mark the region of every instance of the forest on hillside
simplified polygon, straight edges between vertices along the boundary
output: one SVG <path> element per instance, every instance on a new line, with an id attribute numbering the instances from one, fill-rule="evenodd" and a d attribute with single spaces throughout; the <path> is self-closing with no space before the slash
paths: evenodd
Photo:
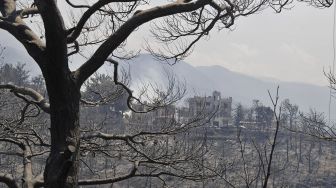
<path id="1" fill-rule="evenodd" d="M 220 54 L 227 61 L 227 57 L 232 54 L 223 49 L 227 45 L 238 52 L 235 56 L 249 59 L 260 52 L 243 45 L 229 44 L 219 40 L 213 45 L 204 44 L 211 36 L 219 37 L 215 32 L 234 31 L 237 24 L 246 23 L 239 21 L 263 12 L 283 15 L 297 5 L 306 10 L 324 11 L 334 5 L 332 0 L 160 0 L 156 1 L 144 0 L 64 0 L 0 0 L 0 108 L 0 186 L 32 188 L 40 187 L 55 188 L 102 187 L 314 187 L 335 187 L 335 130 L 331 121 L 315 110 L 300 112 L 299 107 L 288 100 L 282 100 L 279 91 L 269 93 L 270 107 L 255 99 L 252 108 L 232 103 L 233 96 L 222 97 L 215 87 L 211 96 L 191 96 L 185 99 L 186 83 L 169 74 L 164 86 L 157 85 L 154 79 L 142 85 L 135 91 L 131 86 L 132 74 L 122 66 L 142 53 L 148 53 L 159 62 L 173 66 L 190 55 L 200 45 L 204 49 L 198 51 L 199 62 L 206 63 L 223 61 L 215 57 Z M 286 66 L 281 65 L 276 68 L 286 77 L 289 70 L 307 79 L 311 76 L 303 68 L 309 65 L 317 65 L 324 62 L 309 55 L 321 47 L 313 48 L 309 53 L 288 45 L 291 41 L 283 46 L 295 58 Z M 25 69 L 26 65 L 18 63 L 14 56 L 13 62 L 6 62 L 3 51 L 8 43 L 30 59 L 27 66 L 35 66 L 41 74 L 33 76 Z M 336 89 L 335 63 L 336 14 L 334 10 L 333 35 L 333 51 L 327 52 L 334 54 L 333 67 L 324 72 L 330 87 L 330 102 Z M 240 38 L 257 39 L 256 43 L 262 41 L 266 35 L 276 38 L 286 39 L 292 32 L 280 29 L 271 33 L 248 32 Z M 314 37 L 306 35 L 304 46 L 317 46 L 308 42 L 316 36 L 323 37 L 324 31 L 315 30 L 319 27 L 310 22 L 318 17 L 311 13 L 309 18 L 304 17 L 309 23 L 309 29 L 303 29 L 300 35 L 313 29 Z M 261 57 L 269 56 L 281 64 L 285 56 L 275 51 L 276 57 L 268 53 L 268 44 Z M 272 27 L 271 22 L 250 25 L 248 29 Z M 268 71 L 269 64 L 252 68 Z M 105 75 L 100 72 L 106 65 L 111 68 Z M 254 61 L 245 62 L 237 61 L 241 68 Z M 303 61 L 302 67 L 291 67 L 297 61 Z M 176 105 L 184 99 L 186 106 Z M 150 65 L 144 64 L 144 69 L 149 70 Z M 312 66 L 315 75 L 318 66 Z M 214 55 L 211 51 L 220 49 Z M 271 46 L 279 46 L 275 41 Z M 327 51 L 323 43 L 321 49 Z M 254 95 L 251 89 L 248 95 Z"/>
<path id="2" fill-rule="evenodd" d="M 246 107 L 239 104 L 231 106 L 229 102 L 222 111 L 219 104 L 209 96 L 210 101 L 203 97 L 184 99 L 189 107 L 177 107 L 172 104 L 143 113 L 136 113 L 129 110 L 125 101 L 128 95 L 123 89 L 114 83 L 112 77 L 97 74 L 88 81 L 82 93 L 81 112 L 81 144 L 80 178 L 79 185 L 106 187 L 244 187 L 262 187 L 268 174 L 268 187 L 331 187 L 335 186 L 336 150 L 334 129 L 328 127 L 324 115 L 312 110 L 307 113 L 300 112 L 299 107 L 286 99 L 276 104 L 275 108 L 265 106 L 256 99 L 251 107 Z M 50 149 L 49 121 L 47 113 L 40 109 L 37 99 L 23 96 L 13 90 L 2 90 L 0 97 L 1 108 L 0 113 L 0 156 L 1 176 L 10 177 L 17 182 L 28 181 L 37 186 L 43 186 L 41 180 Z M 11 65 L 3 63 L 0 67 L 0 77 L 2 82 L 32 88 L 40 93 L 46 93 L 42 76 L 30 77 L 23 64 Z M 139 103 L 133 106 L 137 111 L 156 106 L 155 101 L 147 101 L 145 106 Z M 196 107 L 191 108 L 192 100 L 198 99 Z M 164 92 L 160 91 L 158 97 L 165 97 Z M 136 163 L 137 174 L 133 172 Z M 220 115 L 228 109 L 229 113 Z M 224 121 L 219 125 L 216 121 Z M 206 103 L 217 104 L 213 106 Z"/>

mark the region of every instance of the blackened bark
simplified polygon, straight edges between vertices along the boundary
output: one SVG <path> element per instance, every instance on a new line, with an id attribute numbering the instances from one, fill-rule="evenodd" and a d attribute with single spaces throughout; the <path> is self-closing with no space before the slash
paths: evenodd
<path id="1" fill-rule="evenodd" d="M 50 103 L 50 113 L 51 125 L 50 129 L 51 135 L 51 152 L 47 160 L 44 176 L 45 186 L 53 188 L 66 187 L 77 187 L 79 164 L 78 162 L 79 158 L 80 131 L 79 130 L 79 110 L 80 90 L 72 76 L 69 70 L 65 70 L 61 73 L 51 69 L 45 76 Z M 64 75 L 66 76 L 59 76 Z"/>
<path id="2" fill-rule="evenodd" d="M 45 187 L 57 188 L 70 187 L 77 187 L 79 164 L 78 166 L 79 154 L 80 135 L 79 128 L 79 111 L 80 87 L 77 83 L 68 67 L 67 44 L 67 34 L 63 19 L 55 0 L 34 0 L 39 11 L 43 21 L 45 30 L 46 50 L 46 61 L 45 66 L 41 67 L 43 75 L 45 79 L 50 103 L 50 117 L 51 125 L 50 129 L 51 137 L 51 152 L 47 160 L 44 175 Z"/>

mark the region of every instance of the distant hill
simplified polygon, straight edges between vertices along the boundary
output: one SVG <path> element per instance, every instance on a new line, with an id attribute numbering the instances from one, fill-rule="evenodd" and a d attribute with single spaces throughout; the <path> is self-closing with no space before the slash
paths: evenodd
<path id="1" fill-rule="evenodd" d="M 280 99 L 289 98 L 292 103 L 298 104 L 301 110 L 306 111 L 310 108 L 314 108 L 319 111 L 324 112 L 328 111 L 329 88 L 308 84 L 283 82 L 272 79 L 261 79 L 231 71 L 221 66 L 205 66 L 195 67 L 183 61 L 178 62 L 172 66 L 168 64 L 174 64 L 173 60 L 168 63 L 159 62 L 148 54 L 142 54 L 136 58 L 122 63 L 122 66 L 130 70 L 132 79 L 131 84 L 132 89 L 136 91 L 137 85 L 141 85 L 144 83 L 155 82 L 164 86 L 167 82 L 167 74 L 174 74 L 182 82 L 186 83 L 188 91 L 187 96 L 193 96 L 196 94 L 202 96 L 209 95 L 214 90 L 220 91 L 224 97 L 232 97 L 235 103 L 240 102 L 245 105 L 250 105 L 253 99 L 257 99 L 267 105 L 270 105 L 270 100 L 267 91 L 270 89 L 274 93 L 278 84 L 280 87 Z M 34 75 L 39 74 L 40 71 L 33 61 L 25 51 L 12 47 L 6 47 L 4 54 L 4 58 L 3 62 L 14 64 L 18 62 L 27 64 L 26 68 Z M 111 72 L 112 66 L 104 66 L 100 72 Z"/>
<path id="2" fill-rule="evenodd" d="M 289 98 L 292 103 L 299 105 L 300 109 L 307 112 L 311 107 L 321 112 L 327 112 L 328 108 L 329 91 L 328 87 L 324 87 L 310 84 L 285 82 L 277 81 L 273 79 L 268 80 L 260 79 L 254 77 L 231 71 L 221 66 L 205 66 L 195 67 L 185 62 L 181 61 L 172 66 L 167 63 L 162 63 L 158 62 L 149 55 L 145 54 L 125 63 L 129 65 L 132 77 L 132 83 L 133 87 L 142 83 L 140 82 L 146 83 L 153 80 L 157 83 L 165 85 L 167 78 L 167 72 L 175 74 L 180 80 L 186 82 L 189 96 L 193 96 L 195 93 L 202 96 L 210 94 L 213 90 L 217 90 L 221 92 L 224 97 L 232 96 L 235 103 L 240 102 L 245 105 L 250 105 L 253 99 L 257 99 L 267 105 L 270 105 L 270 99 L 267 90 L 271 90 L 271 93 L 275 93 L 276 87 L 280 86 L 279 94 L 281 99 Z M 169 63 L 174 64 L 171 60 Z"/>

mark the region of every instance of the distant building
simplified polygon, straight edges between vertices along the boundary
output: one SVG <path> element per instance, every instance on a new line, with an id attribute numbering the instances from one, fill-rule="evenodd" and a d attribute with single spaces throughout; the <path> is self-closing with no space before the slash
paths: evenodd
<path id="1" fill-rule="evenodd" d="M 210 121 L 210 126 L 219 127 L 228 126 L 232 119 L 231 115 L 232 107 L 232 97 L 225 98 L 221 98 L 221 93 L 218 91 L 213 91 L 212 96 L 211 96 L 204 97 L 196 96 L 187 100 L 188 104 L 189 114 L 191 116 L 197 116 L 206 113 L 210 115 L 213 115 L 213 117 Z"/>
<path id="2" fill-rule="evenodd" d="M 209 122 L 209 126 L 216 127 L 220 127 L 227 126 L 231 123 L 232 119 L 231 115 L 232 105 L 232 97 L 226 98 L 222 98 L 220 92 L 214 91 L 211 96 L 204 97 L 196 96 L 187 99 L 187 107 L 176 107 L 172 105 L 169 105 L 163 108 L 159 108 L 155 110 L 148 113 L 142 114 L 131 113 L 128 119 L 130 122 L 139 124 L 140 123 L 144 125 L 152 125 L 157 124 L 168 123 L 173 120 L 179 122 L 188 122 L 194 118 L 203 116 L 207 118 L 212 117 Z M 145 110 L 144 106 L 139 104 L 134 105 L 135 109 L 141 111 Z"/>

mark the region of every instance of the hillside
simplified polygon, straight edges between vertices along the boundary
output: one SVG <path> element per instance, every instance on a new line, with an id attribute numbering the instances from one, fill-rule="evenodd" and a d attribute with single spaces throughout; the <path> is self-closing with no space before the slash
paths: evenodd
<path id="1" fill-rule="evenodd" d="M 328 107 L 329 91 L 328 87 L 323 87 L 315 85 L 302 83 L 294 83 L 277 81 L 272 79 L 268 80 L 259 79 L 254 77 L 245 75 L 240 73 L 233 72 L 221 66 L 207 66 L 195 67 L 185 62 L 181 61 L 172 66 L 166 63 L 162 63 L 158 62 L 149 55 L 142 55 L 137 58 L 125 63 L 123 67 L 130 67 L 132 78 L 132 86 L 134 87 L 153 80 L 157 83 L 162 84 L 166 83 L 167 79 L 167 73 L 176 75 L 179 80 L 186 83 L 188 90 L 188 95 L 192 96 L 196 94 L 201 95 L 209 94 L 214 90 L 220 90 L 223 96 L 232 96 L 235 103 L 240 102 L 246 105 L 250 105 L 253 99 L 257 99 L 261 101 L 265 104 L 269 104 L 270 102 L 267 90 L 275 91 L 276 88 L 279 84 L 280 88 L 279 94 L 281 99 L 289 98 L 294 103 L 299 105 L 301 110 L 306 111 L 312 108 L 322 112 L 327 112 Z"/>
<path id="2" fill-rule="evenodd" d="M 245 105 L 250 105 L 253 99 L 258 99 L 268 106 L 270 102 L 267 90 L 275 91 L 276 87 L 280 85 L 280 90 L 279 94 L 281 99 L 289 98 L 294 103 L 300 106 L 301 110 L 306 111 L 312 108 L 327 114 L 328 107 L 329 91 L 328 87 L 323 87 L 311 84 L 283 82 L 272 79 L 261 79 L 231 71 L 221 66 L 205 66 L 195 67 L 183 61 L 174 64 L 171 60 L 169 63 L 163 62 L 159 62 L 148 54 L 142 54 L 136 58 L 122 63 L 123 68 L 130 70 L 131 76 L 131 88 L 136 91 L 142 84 L 155 81 L 158 85 L 165 85 L 167 82 L 167 75 L 175 75 L 179 81 L 186 84 L 188 92 L 186 96 L 191 96 L 198 95 L 202 96 L 210 94 L 213 90 L 217 90 L 221 92 L 222 96 L 233 97 L 234 103 L 240 102 Z M 12 47 L 6 47 L 3 62 L 14 64 L 18 62 L 27 64 L 26 68 L 34 75 L 39 73 L 38 67 L 33 63 L 31 58 L 24 52 Z M 99 71 L 104 72 L 111 72 L 112 66 L 105 66 Z M 76 59 L 73 63 L 77 64 Z"/>

